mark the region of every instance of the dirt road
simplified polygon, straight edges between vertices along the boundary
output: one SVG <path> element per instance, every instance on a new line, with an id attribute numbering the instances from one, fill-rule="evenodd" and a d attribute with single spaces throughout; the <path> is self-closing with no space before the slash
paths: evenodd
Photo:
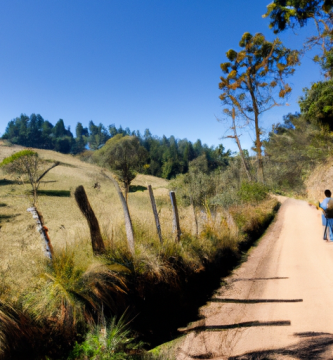
<path id="1" fill-rule="evenodd" d="M 303 201 L 291 199 L 282 199 L 283 203 L 276 219 L 257 247 L 252 250 L 247 261 L 227 280 L 227 286 L 222 286 L 208 304 L 201 309 L 202 320 L 190 324 L 185 331 L 187 335 L 177 352 L 177 360 L 199 359 L 333 359 L 333 244 L 322 240 L 323 229 L 321 225 L 321 213 Z"/>

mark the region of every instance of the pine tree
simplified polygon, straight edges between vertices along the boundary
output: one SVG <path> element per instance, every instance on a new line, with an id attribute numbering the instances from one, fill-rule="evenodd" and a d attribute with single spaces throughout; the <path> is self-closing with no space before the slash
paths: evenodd
<path id="1" fill-rule="evenodd" d="M 260 116 L 265 112 L 278 105 L 273 95 L 278 92 L 274 89 L 279 89 L 278 96 L 282 99 L 291 92 L 291 88 L 288 84 L 284 82 L 285 78 L 294 73 L 295 67 L 299 62 L 297 51 L 288 49 L 284 47 L 278 38 L 271 42 L 267 41 L 263 35 L 258 33 L 253 36 L 249 33 L 244 33 L 239 44 L 242 49 L 238 52 L 231 49 L 226 54 L 229 61 L 221 64 L 223 75 L 220 79 L 219 87 L 222 92 L 220 99 L 228 112 L 234 107 L 243 118 L 246 124 L 253 122 L 255 126 L 256 149 L 258 162 L 258 172 L 257 177 L 260 182 L 264 181 L 261 135 L 261 128 L 259 122 Z"/>

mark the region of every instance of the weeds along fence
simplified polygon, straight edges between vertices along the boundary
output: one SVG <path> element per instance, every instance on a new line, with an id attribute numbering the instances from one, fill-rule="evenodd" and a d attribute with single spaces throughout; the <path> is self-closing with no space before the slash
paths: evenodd
<path id="1" fill-rule="evenodd" d="M 128 308 L 129 317 L 133 319 L 131 326 L 146 341 L 152 346 L 171 339 L 177 333 L 176 329 L 186 325 L 189 320 L 195 318 L 198 307 L 206 301 L 210 292 L 219 285 L 220 277 L 226 275 L 241 257 L 241 253 L 260 235 L 274 215 L 277 204 L 276 200 L 268 198 L 255 205 L 234 206 L 227 209 L 219 208 L 214 213 L 189 210 L 185 218 L 177 205 L 175 194 L 171 191 L 169 205 L 173 212 L 173 223 L 169 230 L 163 231 L 166 224 L 161 221 L 161 207 L 154 195 L 152 187 L 148 186 L 147 198 L 155 227 L 147 232 L 145 226 L 132 221 L 133 214 L 121 197 L 125 227 L 124 235 L 126 242 L 112 230 L 111 234 L 106 235 L 92 206 L 82 185 L 75 190 L 75 199 L 89 226 L 91 240 L 82 243 L 79 239 L 63 249 L 54 248 L 52 262 L 36 258 L 32 278 L 21 287 L 13 287 L 7 270 L 0 273 L 0 359 L 51 359 L 64 359 L 76 341 L 80 342 L 93 324 L 101 324 L 115 315 L 119 316 Z M 188 226 L 188 221 L 199 224 L 199 231 Z M 22 264 L 22 275 L 26 264 Z M 109 220 L 115 214 L 109 213 Z"/>

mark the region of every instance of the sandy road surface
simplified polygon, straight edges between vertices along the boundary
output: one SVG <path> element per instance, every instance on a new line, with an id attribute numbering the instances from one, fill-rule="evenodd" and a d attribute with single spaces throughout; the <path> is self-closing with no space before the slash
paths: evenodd
<path id="1" fill-rule="evenodd" d="M 187 327 L 188 334 L 177 352 L 177 360 L 198 359 L 328 359 L 333 359 L 333 243 L 328 243 L 322 240 L 321 213 L 303 201 L 291 199 L 282 199 L 283 203 L 276 220 L 257 247 L 252 250 L 248 259 L 227 281 L 228 285 L 218 290 L 216 294 L 200 312 L 203 318 Z"/>

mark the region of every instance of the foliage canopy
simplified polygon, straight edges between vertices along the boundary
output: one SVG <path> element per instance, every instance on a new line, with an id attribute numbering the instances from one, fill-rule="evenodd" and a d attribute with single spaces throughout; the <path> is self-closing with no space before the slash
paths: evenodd
<path id="1" fill-rule="evenodd" d="M 307 40 L 304 45 L 304 50 L 309 50 L 316 46 L 320 48 L 320 53 L 315 55 L 313 59 L 315 62 L 320 64 L 325 73 L 326 77 L 332 78 L 333 72 L 333 19 L 332 15 L 333 4 L 332 0 L 275 0 L 267 6 L 267 13 L 262 17 L 270 17 L 271 20 L 270 25 L 275 34 L 289 28 L 292 29 L 297 26 L 303 27 L 307 24 L 308 20 L 312 20 L 315 23 L 316 33 L 307 38 Z"/>
<path id="2" fill-rule="evenodd" d="M 270 24 L 270 28 L 274 30 L 274 34 L 289 28 L 293 28 L 297 25 L 301 26 L 301 27 L 305 25 L 309 19 L 313 18 L 319 15 L 321 17 L 330 12 L 333 6 L 333 0 L 275 0 L 267 6 L 267 13 L 262 17 L 270 17 L 271 21 Z"/>
<path id="3" fill-rule="evenodd" d="M 331 132 L 333 129 L 333 79 L 325 82 L 318 82 L 313 84 L 310 89 L 304 89 L 304 96 L 300 98 L 299 104 L 300 106 L 301 112 L 305 119 L 309 122 L 320 125 L 327 126 Z"/>

